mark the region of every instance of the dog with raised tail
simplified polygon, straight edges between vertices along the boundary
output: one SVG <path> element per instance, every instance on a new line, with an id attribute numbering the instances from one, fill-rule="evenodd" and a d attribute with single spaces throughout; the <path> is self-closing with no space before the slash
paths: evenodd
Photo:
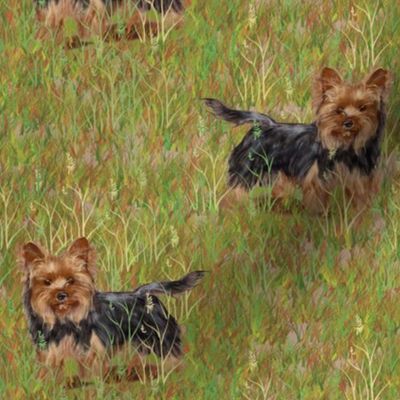
<path id="1" fill-rule="evenodd" d="M 233 150 L 229 159 L 229 185 L 235 188 L 240 187 L 247 191 L 256 185 L 272 185 L 272 193 L 275 198 L 284 197 L 298 185 L 302 190 L 304 205 L 313 212 L 321 212 L 327 209 L 330 194 L 336 185 L 342 185 L 350 201 L 358 208 L 366 208 L 380 188 L 381 175 L 378 165 L 386 117 L 386 105 L 392 81 L 390 72 L 381 68 L 375 70 L 359 83 L 345 82 L 337 72 L 330 68 L 325 68 L 315 77 L 312 98 L 316 120 L 311 124 L 281 123 L 266 115 L 256 112 L 233 110 L 217 100 L 209 98 L 204 101 L 215 116 L 237 125 L 248 124 L 253 125 L 240 143 Z"/>
<path id="2" fill-rule="evenodd" d="M 182 351 L 181 330 L 175 318 L 170 315 L 158 296 L 163 295 L 178 295 L 191 290 L 198 285 L 204 275 L 203 271 L 192 272 L 177 281 L 170 281 L 150 283 L 128 292 L 101 292 L 96 289 L 95 282 L 96 271 L 95 252 L 85 237 L 75 240 L 67 251 L 58 256 L 49 254 L 31 241 L 21 248 L 20 262 L 24 275 L 24 307 L 32 339 L 37 349 L 38 360 L 44 365 L 40 376 L 45 376 L 50 370 L 62 379 L 64 366 L 70 358 L 78 365 L 79 373 L 75 380 L 83 381 L 95 374 L 105 375 L 110 371 L 109 362 L 111 355 L 125 345 L 132 345 L 141 356 L 153 353 L 163 359 L 181 357 Z"/>

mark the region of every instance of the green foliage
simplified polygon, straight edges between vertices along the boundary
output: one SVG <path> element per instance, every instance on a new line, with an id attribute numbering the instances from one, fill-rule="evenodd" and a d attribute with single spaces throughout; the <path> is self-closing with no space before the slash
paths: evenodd
<path id="1" fill-rule="evenodd" d="M 0 0 L 0 249 L 0 398 L 36 398 L 257 399 L 396 399 L 400 398 L 399 283 L 400 182 L 396 174 L 386 180 L 371 212 L 360 227 L 340 192 L 334 194 L 332 213 L 325 217 L 312 217 L 302 210 L 297 192 L 291 201 L 282 205 L 272 199 L 269 188 L 253 192 L 246 201 L 230 202 L 226 179 L 226 160 L 234 144 L 239 142 L 246 128 L 235 129 L 209 116 L 199 98 L 213 96 L 239 108 L 251 107 L 282 121 L 312 121 L 310 90 L 313 73 L 325 64 L 340 69 L 347 78 L 363 76 L 376 65 L 399 71 L 400 11 L 397 1 L 288 1 L 193 0 L 181 26 L 163 30 L 158 38 L 144 37 L 134 42 L 104 42 L 95 36 L 87 46 L 68 51 L 50 39 L 42 43 L 35 38 L 37 27 L 31 0 Z M 101 379 L 80 389 L 66 389 L 51 379 L 38 380 L 38 366 L 21 305 L 21 272 L 16 266 L 15 256 L 18 245 L 29 240 L 38 241 L 53 251 L 64 249 L 76 236 L 87 235 L 98 250 L 98 288 L 122 291 L 155 279 L 177 278 L 188 270 L 203 269 L 210 271 L 202 285 L 185 298 L 166 300 L 169 308 L 186 327 L 184 364 L 174 371 L 154 359 L 160 377 L 142 382 L 108 383 Z M 385 160 L 397 149 L 400 114 L 399 83 L 396 79 L 389 105 L 388 120 L 383 148 Z M 68 20 L 64 34 L 73 37 L 77 26 Z M 72 377 L 77 369 L 71 363 L 69 370 Z"/>

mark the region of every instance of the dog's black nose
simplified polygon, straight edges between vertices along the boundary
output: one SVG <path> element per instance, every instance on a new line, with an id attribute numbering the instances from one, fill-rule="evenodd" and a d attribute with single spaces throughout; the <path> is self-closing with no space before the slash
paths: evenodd
<path id="1" fill-rule="evenodd" d="M 343 126 L 347 129 L 351 129 L 353 126 L 353 121 L 350 119 L 348 119 L 344 121 Z"/>
<path id="2" fill-rule="evenodd" d="M 58 292 L 56 296 L 57 300 L 61 302 L 65 300 L 68 296 L 67 293 L 63 292 Z"/>

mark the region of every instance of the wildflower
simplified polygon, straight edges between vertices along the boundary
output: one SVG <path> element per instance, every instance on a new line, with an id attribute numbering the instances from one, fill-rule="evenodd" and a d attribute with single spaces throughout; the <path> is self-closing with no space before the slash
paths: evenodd
<path id="1" fill-rule="evenodd" d="M 248 24 L 250 28 L 253 28 L 256 24 L 257 20 L 256 15 L 256 11 L 255 7 L 254 2 L 250 2 L 249 7 Z"/>
<path id="2" fill-rule="evenodd" d="M 138 182 L 141 188 L 145 187 L 147 184 L 147 178 L 145 172 L 140 169 L 138 172 Z"/>
<path id="3" fill-rule="evenodd" d="M 204 136 L 204 135 L 207 131 L 204 119 L 200 116 L 199 115 L 198 121 L 197 128 L 200 135 L 200 136 Z"/>
<path id="4" fill-rule="evenodd" d="M 70 175 L 74 172 L 75 168 L 75 163 L 73 158 L 70 153 L 67 152 L 66 154 L 67 162 L 66 164 L 67 174 Z"/>
<path id="5" fill-rule="evenodd" d="M 41 350 L 45 349 L 47 345 L 47 342 L 42 331 L 39 330 L 38 333 L 38 345 Z"/>
<path id="6" fill-rule="evenodd" d="M 335 156 L 337 149 L 329 149 L 329 154 L 328 156 L 331 161 Z"/>
<path id="7" fill-rule="evenodd" d="M 260 137 L 262 133 L 262 129 L 259 123 L 257 122 L 255 122 L 253 126 L 253 131 L 252 129 L 255 140 L 256 139 L 260 138 Z"/>
<path id="8" fill-rule="evenodd" d="M 179 242 L 179 237 L 176 229 L 171 224 L 170 229 L 171 238 L 170 240 L 172 248 L 176 248 L 178 246 Z"/>
<path id="9" fill-rule="evenodd" d="M 151 47 L 153 51 L 157 51 L 159 47 L 159 41 L 157 37 L 158 36 L 153 36 L 151 39 Z"/>
<path id="10" fill-rule="evenodd" d="M 36 191 L 40 191 L 42 184 L 42 177 L 40 171 L 37 169 L 35 169 L 35 185 Z"/>
<path id="11" fill-rule="evenodd" d="M 256 355 L 254 351 L 250 350 L 249 353 L 249 368 L 251 372 L 255 371 L 256 370 L 258 365 Z"/>
<path id="12" fill-rule="evenodd" d="M 146 294 L 146 303 L 145 308 L 146 306 L 146 312 L 149 314 L 153 311 L 154 305 L 152 296 L 147 293 Z"/>
<path id="13" fill-rule="evenodd" d="M 351 20 L 356 21 L 357 19 L 357 13 L 354 7 L 355 6 L 351 6 L 350 11 Z"/>
<path id="14" fill-rule="evenodd" d="M 118 194 L 118 188 L 116 183 L 112 178 L 110 181 L 111 190 L 110 188 L 110 195 L 112 200 L 115 200 L 117 198 Z"/>
<path id="15" fill-rule="evenodd" d="M 360 316 L 358 315 L 356 315 L 355 320 L 355 329 L 356 335 L 360 335 L 363 331 L 364 329 L 364 325 L 362 320 Z"/>
<path id="16" fill-rule="evenodd" d="M 293 94 L 293 92 L 294 92 L 292 83 L 290 79 L 286 78 L 286 93 L 289 98 L 291 98 Z"/>

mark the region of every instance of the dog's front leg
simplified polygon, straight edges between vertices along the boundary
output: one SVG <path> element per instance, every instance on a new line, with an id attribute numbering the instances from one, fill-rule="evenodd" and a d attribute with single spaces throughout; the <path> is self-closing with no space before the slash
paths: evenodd
<path id="1" fill-rule="evenodd" d="M 306 209 L 313 213 L 319 214 L 324 213 L 327 211 L 329 200 L 329 192 L 326 184 L 322 182 L 319 176 L 319 171 L 317 163 L 314 163 L 302 183 L 303 199 L 303 203 Z"/>

